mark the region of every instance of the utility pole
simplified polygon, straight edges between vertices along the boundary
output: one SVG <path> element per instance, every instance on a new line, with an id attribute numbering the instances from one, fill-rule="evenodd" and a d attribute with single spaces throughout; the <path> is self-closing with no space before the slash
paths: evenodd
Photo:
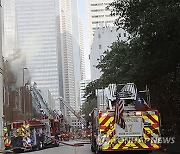
<path id="1" fill-rule="evenodd" d="M 3 114 L 3 66 L 2 51 L 2 44 L 3 46 L 2 40 L 3 36 L 2 35 L 3 24 L 2 21 L 3 23 L 2 16 L 2 5 L 1 0 L 0 1 L 0 148 L 2 149 L 4 147 L 3 140 L 3 117 L 4 119 Z"/>

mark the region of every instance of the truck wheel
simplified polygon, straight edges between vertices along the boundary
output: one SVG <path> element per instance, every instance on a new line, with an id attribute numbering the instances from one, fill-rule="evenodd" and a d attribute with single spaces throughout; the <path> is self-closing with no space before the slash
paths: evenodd
<path id="1" fill-rule="evenodd" d="M 98 149 L 97 154 L 103 154 L 103 152 L 99 150 Z"/>
<path id="2" fill-rule="evenodd" d="M 104 153 L 100 150 L 99 149 L 98 145 L 95 150 L 95 153 L 97 154 L 101 154 Z"/>
<path id="3" fill-rule="evenodd" d="M 54 146 L 55 147 L 59 147 L 59 143 L 55 141 Z"/>
<path id="4" fill-rule="evenodd" d="M 91 145 L 91 151 L 94 152 L 95 152 L 95 149 L 93 145 Z"/>

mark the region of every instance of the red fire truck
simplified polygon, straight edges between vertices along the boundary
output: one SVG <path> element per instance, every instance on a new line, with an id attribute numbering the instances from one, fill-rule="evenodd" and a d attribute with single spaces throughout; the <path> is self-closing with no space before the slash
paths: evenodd
<path id="1" fill-rule="evenodd" d="M 157 142 L 160 136 L 160 127 L 158 110 L 152 108 L 141 99 L 138 95 L 139 93 L 136 88 L 135 84 L 129 83 L 124 85 L 124 86 L 118 93 L 119 97 L 117 98 L 116 86 L 111 85 L 104 91 L 100 90 L 99 93 L 97 91 L 97 96 L 98 96 L 97 100 L 99 101 L 104 99 L 104 101 L 97 103 L 99 104 L 91 113 L 92 131 L 91 136 L 91 150 L 97 153 L 101 153 L 105 151 L 140 151 L 144 153 L 148 153 L 154 150 L 158 150 L 160 147 L 160 143 Z M 116 123 L 120 121 L 122 123 Z M 105 96 L 102 94 L 106 94 Z"/>

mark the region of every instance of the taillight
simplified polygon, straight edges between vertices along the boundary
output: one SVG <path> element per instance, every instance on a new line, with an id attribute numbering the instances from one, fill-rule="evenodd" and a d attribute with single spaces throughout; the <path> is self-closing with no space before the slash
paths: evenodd
<path id="1" fill-rule="evenodd" d="M 136 111 L 135 114 L 137 116 L 141 116 L 142 114 L 142 112 L 140 111 Z"/>
<path id="2" fill-rule="evenodd" d="M 105 131 L 106 127 L 105 125 L 104 125 L 100 125 L 100 129 L 104 129 Z"/>
<path id="3" fill-rule="evenodd" d="M 154 128 L 157 128 L 158 127 L 158 123 L 156 123 L 152 124 L 153 129 Z"/>
<path id="4" fill-rule="evenodd" d="M 103 117 L 105 117 L 109 114 L 106 113 L 102 113 L 101 116 Z"/>

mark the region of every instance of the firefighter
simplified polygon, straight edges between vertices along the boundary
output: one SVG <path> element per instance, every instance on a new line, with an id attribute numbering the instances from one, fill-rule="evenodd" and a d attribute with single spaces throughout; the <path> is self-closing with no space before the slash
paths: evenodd
<path id="1" fill-rule="evenodd" d="M 4 127 L 3 131 L 4 129 L 4 142 L 5 148 L 6 150 L 10 149 L 11 143 L 10 139 L 9 141 L 8 131 L 7 127 Z"/>

